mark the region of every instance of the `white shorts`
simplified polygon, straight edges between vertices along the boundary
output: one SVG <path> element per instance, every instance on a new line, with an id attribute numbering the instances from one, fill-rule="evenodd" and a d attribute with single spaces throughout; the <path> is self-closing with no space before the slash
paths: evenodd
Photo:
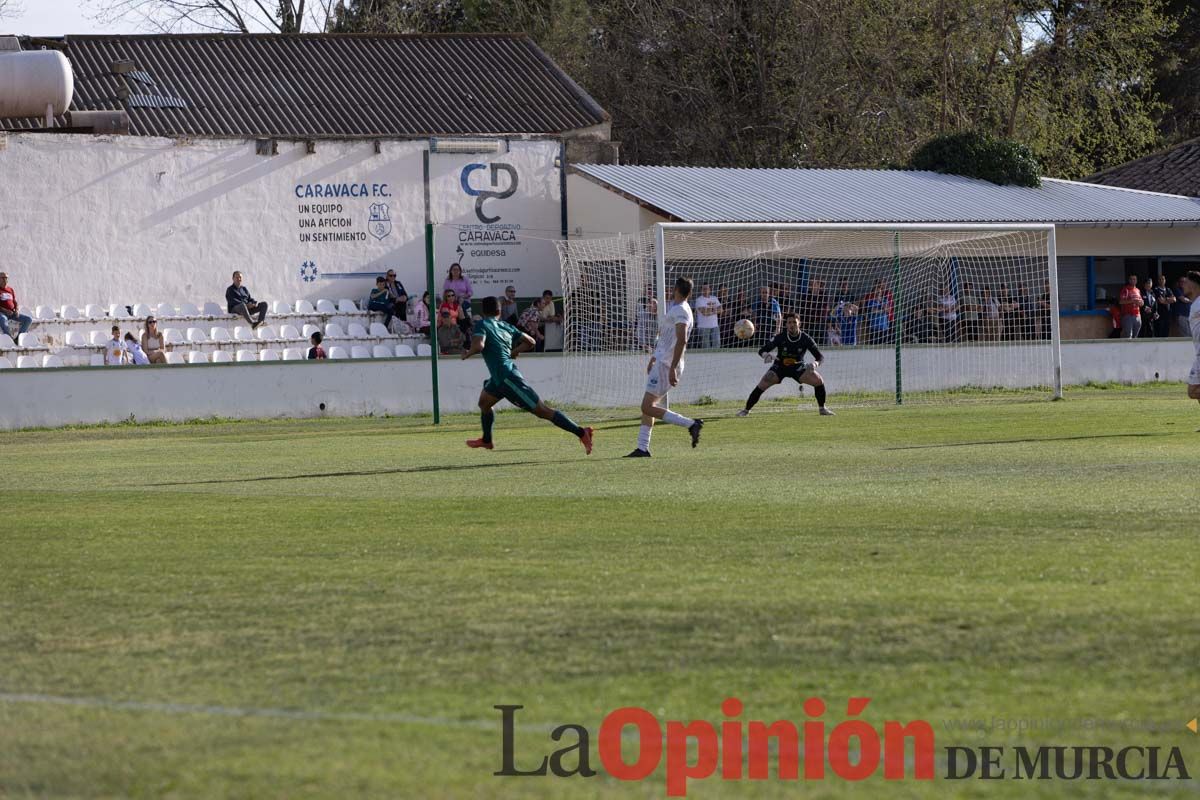
<path id="1" fill-rule="evenodd" d="M 1200 385 L 1200 356 L 1198 356 L 1195 361 L 1187 379 L 1187 383 L 1190 385 Z"/>
<path id="2" fill-rule="evenodd" d="M 672 388 L 670 382 L 669 375 L 670 369 L 669 364 L 661 363 L 656 361 L 648 374 L 645 389 L 646 393 L 659 398 L 666 396 Z M 682 377 L 682 368 L 677 373 L 677 379 Z"/>

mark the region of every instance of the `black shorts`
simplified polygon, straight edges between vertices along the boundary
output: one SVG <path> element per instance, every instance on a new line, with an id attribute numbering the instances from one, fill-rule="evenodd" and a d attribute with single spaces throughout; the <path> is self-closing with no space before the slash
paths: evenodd
<path id="1" fill-rule="evenodd" d="M 790 378 L 798 382 L 800 382 L 802 376 L 808 368 L 807 365 L 799 364 L 788 366 L 776 360 L 768 370 L 777 376 L 781 382 L 785 379 Z"/>

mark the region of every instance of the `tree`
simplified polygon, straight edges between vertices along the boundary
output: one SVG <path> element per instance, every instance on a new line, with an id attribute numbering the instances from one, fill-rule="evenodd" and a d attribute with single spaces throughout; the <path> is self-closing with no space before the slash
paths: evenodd
<path id="1" fill-rule="evenodd" d="M 1159 128 L 1168 140 L 1177 141 L 1200 136 L 1200 3 L 1195 0 L 1168 0 L 1166 7 L 1168 15 L 1176 20 L 1177 26 L 1174 34 L 1169 37 L 1155 64 L 1155 89 L 1168 106 Z"/>
<path id="2" fill-rule="evenodd" d="M 132 21 L 159 32 L 206 31 L 241 33 L 259 32 L 290 33 L 326 30 L 334 15 L 336 0 L 85 0 L 96 12 L 97 17 L 101 22 Z"/>

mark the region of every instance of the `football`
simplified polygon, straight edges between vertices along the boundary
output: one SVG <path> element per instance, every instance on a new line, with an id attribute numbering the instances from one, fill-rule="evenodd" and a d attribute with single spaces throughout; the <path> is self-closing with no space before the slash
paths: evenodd
<path id="1" fill-rule="evenodd" d="M 736 337 L 742 340 L 746 340 L 752 337 L 755 332 L 755 325 L 748 319 L 742 319 L 735 323 L 733 330 Z"/>

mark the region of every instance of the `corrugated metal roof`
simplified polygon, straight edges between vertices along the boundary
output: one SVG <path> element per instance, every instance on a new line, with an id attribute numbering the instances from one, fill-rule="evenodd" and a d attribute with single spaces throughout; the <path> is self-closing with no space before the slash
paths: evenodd
<path id="1" fill-rule="evenodd" d="M 1001 186 L 982 180 L 922 171 L 819 169 L 748 169 L 576 164 L 572 169 L 674 220 L 688 222 L 779 222 L 1048 223 L 1089 225 L 1160 224 L 1200 225 L 1200 199 L 1138 191 L 1045 178 L 1040 188 Z"/>
<path id="2" fill-rule="evenodd" d="M 1200 195 L 1200 138 L 1183 142 L 1161 151 L 1100 172 L 1085 178 L 1085 182 L 1156 192 L 1164 192 L 1195 197 Z"/>
<path id="3" fill-rule="evenodd" d="M 241 35 L 189 34 L 133 36 L 71 36 L 60 39 L 23 40 L 24 48 L 59 47 L 71 62 L 76 77 L 73 110 L 128 110 L 132 134 L 157 136 L 338 137 L 557 134 L 606 122 L 610 117 L 524 34 L 419 35 Z M 118 96 L 129 84 L 112 71 L 114 62 L 125 58 L 136 64 L 131 93 L 148 94 L 140 85 L 150 83 L 158 96 L 181 99 L 182 103 L 129 103 Z M 38 119 L 0 119 L 0 129 L 35 130 L 43 125 Z"/>

